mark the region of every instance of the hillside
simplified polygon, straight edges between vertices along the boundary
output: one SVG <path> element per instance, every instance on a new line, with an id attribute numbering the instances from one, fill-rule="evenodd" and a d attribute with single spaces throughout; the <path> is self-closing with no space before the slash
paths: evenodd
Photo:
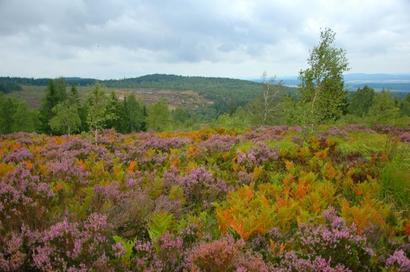
<path id="1" fill-rule="evenodd" d="M 143 101 L 149 103 L 155 102 L 161 99 L 165 99 L 172 107 L 188 107 L 195 108 L 212 105 L 217 112 L 231 112 L 239 106 L 242 106 L 255 98 L 261 91 L 261 87 L 260 83 L 245 80 L 226 78 L 202 77 L 194 77 L 160 74 L 153 74 L 134 78 L 103 80 L 84 78 L 70 77 L 64 78 L 67 84 L 78 86 L 83 96 L 89 89 L 89 87 L 96 83 L 100 83 L 107 87 L 109 91 L 116 91 L 120 96 L 126 93 L 133 93 Z M 0 86 L 13 86 L 13 89 L 4 89 L 4 92 L 23 99 L 27 101 L 32 107 L 38 107 L 44 94 L 44 89 L 50 79 L 46 78 L 32 79 L 34 78 L 0 77 Z M 291 92 L 293 88 L 287 87 L 283 87 L 286 92 Z"/>

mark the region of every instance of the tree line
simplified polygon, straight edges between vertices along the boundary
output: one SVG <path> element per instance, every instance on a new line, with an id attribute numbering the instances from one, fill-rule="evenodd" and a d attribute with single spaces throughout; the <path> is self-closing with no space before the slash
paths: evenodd
<path id="1" fill-rule="evenodd" d="M 354 92 L 346 92 L 344 82 L 343 73 L 349 70 L 349 66 L 345 51 L 334 46 L 335 34 L 331 29 L 326 29 L 321 32 L 319 44 L 313 48 L 307 60 L 309 67 L 300 71 L 299 78 L 301 82 L 296 93 L 292 94 L 282 92 L 280 81 L 267 80 L 265 73 L 262 80 L 263 92 L 256 99 L 244 107 L 238 108 L 235 113 L 230 115 L 226 114 L 219 117 L 215 123 L 222 126 L 237 127 L 260 125 L 273 125 L 280 124 L 303 125 L 312 129 L 321 124 L 340 122 L 353 123 L 386 123 L 402 125 L 408 125 L 410 118 L 410 93 L 402 98 L 394 97 L 391 92 L 385 90 L 378 92 L 367 86 L 358 89 Z"/>
<path id="2" fill-rule="evenodd" d="M 45 97 L 39 109 L 35 110 L 28 107 L 25 103 L 18 99 L 0 94 L 0 133 L 3 134 L 21 131 L 36 132 L 52 135 L 57 135 L 90 132 L 96 133 L 102 129 L 114 129 L 121 133 L 126 133 L 150 130 L 160 131 L 188 126 L 192 116 L 187 110 L 179 108 L 170 110 L 166 102 L 162 101 L 149 105 L 145 105 L 132 94 L 120 98 L 115 92 L 108 93 L 103 85 L 96 83 L 85 97 L 80 95 L 78 89 L 74 86 L 68 87 L 64 79 L 59 79 L 49 80 Z"/>

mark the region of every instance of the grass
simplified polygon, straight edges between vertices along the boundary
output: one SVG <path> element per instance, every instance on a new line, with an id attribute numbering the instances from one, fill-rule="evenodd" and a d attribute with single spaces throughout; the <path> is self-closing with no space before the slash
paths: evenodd
<path id="1" fill-rule="evenodd" d="M 381 172 L 380 180 L 381 186 L 381 196 L 385 199 L 394 203 L 401 209 L 409 213 L 410 207 L 410 149 L 409 145 L 404 144 L 400 144 L 394 149 L 390 155 L 391 159 L 384 167 Z"/>

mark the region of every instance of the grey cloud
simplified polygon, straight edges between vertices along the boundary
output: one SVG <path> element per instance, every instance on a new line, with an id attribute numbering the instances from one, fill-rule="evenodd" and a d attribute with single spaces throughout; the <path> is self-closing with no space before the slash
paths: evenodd
<path id="1" fill-rule="evenodd" d="M 177 72 L 188 74 L 194 71 L 204 74 L 218 74 L 228 76 L 244 76 L 244 70 L 249 69 L 248 75 L 258 74 L 270 66 L 279 74 L 295 74 L 304 64 L 309 50 L 317 41 L 320 28 L 330 26 L 337 31 L 337 43 L 348 51 L 353 63 L 361 62 L 360 68 L 368 66 L 363 72 L 386 68 L 379 72 L 393 71 L 394 67 L 404 67 L 394 62 L 400 53 L 403 61 L 410 61 L 409 43 L 410 31 L 410 3 L 405 0 L 377 1 L 363 0 L 331 1 L 317 0 L 313 1 L 257 0 L 217 0 L 199 1 L 177 0 L 170 1 L 150 0 L 59 0 L 0 0 L 0 58 L 8 61 L 0 67 L 0 74 L 18 73 L 19 61 L 24 60 L 34 63 L 23 69 L 35 77 L 38 73 L 37 66 L 47 65 L 58 73 L 70 73 L 76 75 L 98 76 L 101 71 L 101 62 L 112 65 L 99 77 L 114 77 L 129 72 L 125 69 L 152 72 Z M 386 56 L 391 62 L 376 67 L 368 58 Z M 210 71 L 209 64 L 214 64 L 215 68 Z"/>

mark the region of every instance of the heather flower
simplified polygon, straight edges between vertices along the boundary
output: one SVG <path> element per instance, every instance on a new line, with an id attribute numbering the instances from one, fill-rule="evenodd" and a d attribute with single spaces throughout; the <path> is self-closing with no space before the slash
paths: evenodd
<path id="1" fill-rule="evenodd" d="M 369 145 L 364 152 L 359 144 L 345 150 L 336 141 L 334 149 L 342 152 L 308 160 L 313 151 L 321 151 L 330 145 L 323 136 L 312 141 L 303 141 L 297 128 L 277 126 L 256 128 L 236 137 L 224 131 L 209 129 L 196 132 L 137 133 L 122 135 L 111 130 L 102 132 L 99 143 L 94 143 L 90 135 L 53 137 L 25 133 L 0 136 L 0 271 L 216 271 L 317 271 L 336 272 L 359 271 L 409 271 L 408 246 L 407 239 L 397 235 L 409 233 L 407 224 L 403 229 L 404 215 L 388 198 L 379 199 L 380 169 L 390 160 L 382 152 L 372 155 L 374 147 Z M 363 233 L 348 223 L 331 208 L 323 212 L 323 218 L 312 218 L 312 223 L 306 220 L 316 208 L 344 199 L 360 211 L 377 199 L 379 212 L 369 214 L 370 221 L 380 219 L 385 224 L 366 227 Z M 345 174 L 333 180 L 335 189 L 327 194 L 327 188 L 320 179 L 309 180 L 309 194 L 299 197 L 296 191 L 298 184 L 308 175 L 322 176 L 323 166 L 330 160 Z M 265 141 L 283 138 L 286 132 L 286 139 L 293 139 L 301 149 L 291 153 L 292 166 L 286 168 L 293 176 L 283 171 L 284 160 L 275 149 L 268 146 Z M 351 139 L 343 137 L 353 129 L 374 133 L 366 127 L 345 126 L 326 130 L 325 135 L 338 135 L 348 146 Z M 165 212 L 173 218 L 171 226 L 159 227 L 157 236 L 151 224 L 153 215 Z M 375 127 L 379 131 L 392 134 L 403 141 L 408 138 L 409 128 Z M 229 185 L 250 185 L 231 198 L 226 194 L 232 189 Z M 244 140 L 252 146 L 245 152 L 238 152 L 237 143 Z M 233 233 L 244 240 L 237 241 L 230 236 L 214 240 L 221 233 Z M 355 215 L 358 223 L 368 219 Z M 386 257 L 391 248 L 398 249 Z M 385 138 L 376 135 L 376 141 Z M 123 239 L 119 244 L 115 236 Z M 274 182 L 285 177 L 284 182 Z M 226 203 L 217 203 L 226 198 Z M 309 223 L 296 225 L 300 221 Z"/>
<path id="2" fill-rule="evenodd" d="M 151 148 L 162 151 L 168 151 L 172 148 L 179 148 L 189 143 L 190 141 L 189 139 L 185 138 L 159 138 L 154 136 L 149 138 L 144 141 L 143 141 L 141 146 L 143 150 L 147 150 Z"/>
<path id="3" fill-rule="evenodd" d="M 212 202 L 223 196 L 229 190 L 225 182 L 216 178 L 209 172 L 203 167 L 199 167 L 194 169 L 181 179 L 179 181 L 180 185 L 184 188 L 184 192 L 186 197 L 190 203 L 199 203 L 207 207 Z"/>
<path id="4" fill-rule="evenodd" d="M 238 175 L 238 179 L 241 183 L 246 184 L 250 184 L 252 180 L 252 173 L 250 173 L 243 171 L 239 171 L 237 175 Z"/>
<path id="5" fill-rule="evenodd" d="M 42 221 L 47 212 L 45 205 L 54 195 L 48 184 L 41 182 L 39 176 L 33 175 L 22 165 L 19 166 L 0 179 L 0 218 L 3 218 L 4 222 L 1 222 L 0 227 L 13 230 L 19 229 L 23 223 L 36 225 L 47 223 Z"/>
<path id="6" fill-rule="evenodd" d="M 125 253 L 125 249 L 122 243 L 120 242 L 118 242 L 113 245 L 112 244 L 112 248 L 114 252 L 114 254 L 117 258 L 123 256 Z"/>
<path id="7" fill-rule="evenodd" d="M 181 202 L 177 200 L 171 200 L 168 196 L 160 195 L 155 201 L 155 211 L 165 211 L 176 215 L 180 215 L 182 211 Z"/>
<path id="8" fill-rule="evenodd" d="M 347 133 L 344 129 L 337 127 L 334 126 L 330 128 L 325 132 L 321 134 L 321 135 L 326 138 L 329 136 L 336 136 L 345 138 L 349 135 Z"/>
<path id="9" fill-rule="evenodd" d="M 28 149 L 23 147 L 24 148 L 22 148 L 15 150 L 4 157 L 4 162 L 11 162 L 18 163 L 24 160 L 31 160 L 33 159 L 33 155 L 32 154 Z"/>
<path id="10" fill-rule="evenodd" d="M 17 271 L 21 268 L 25 261 L 26 255 L 23 250 L 22 245 L 23 247 L 23 235 L 14 233 L 12 233 L 6 237 L 0 237 L 0 270 L 5 271 Z"/>
<path id="11" fill-rule="evenodd" d="M 214 177 L 211 173 L 204 168 L 200 167 L 191 170 L 187 175 L 183 176 L 179 176 L 177 168 L 172 168 L 165 172 L 163 176 L 164 186 L 168 189 L 173 185 L 180 185 L 183 189 L 186 197 L 189 203 L 198 203 L 207 206 L 209 206 L 211 202 L 216 200 L 224 195 L 228 190 L 227 184 L 223 181 Z"/>
<path id="12" fill-rule="evenodd" d="M 370 265 L 370 259 L 372 254 L 372 250 L 366 246 L 366 237 L 357 234 L 356 228 L 353 226 L 347 226 L 344 220 L 336 215 L 336 211 L 332 208 L 330 208 L 322 213 L 327 224 L 317 226 L 313 225 L 302 225 L 299 230 L 299 238 L 301 250 L 308 256 L 325 257 L 333 266 L 342 265 L 347 268 L 351 269 L 355 271 L 359 270 L 364 271 L 369 269 Z"/>
<path id="13" fill-rule="evenodd" d="M 200 146 L 209 152 L 225 152 L 230 150 L 233 145 L 238 143 L 239 141 L 240 140 L 236 137 L 227 135 L 221 135 L 217 134 L 212 136 L 208 139 L 205 141 L 203 141 Z"/>
<path id="14" fill-rule="evenodd" d="M 60 144 L 49 143 L 45 148 L 42 155 L 49 160 L 64 160 L 73 161 L 76 159 L 86 159 L 91 153 L 96 154 L 97 159 L 104 159 L 108 160 L 109 158 L 108 154 L 109 154 L 108 150 L 102 146 L 97 146 L 86 140 L 77 137 L 72 138 L 68 138 L 64 143 Z"/>
<path id="15" fill-rule="evenodd" d="M 115 202 L 120 200 L 124 197 L 124 193 L 120 190 L 119 185 L 118 183 L 114 182 L 111 183 L 106 185 L 96 185 L 94 188 L 95 195 L 94 196 L 95 199 L 101 198 L 102 201 L 108 200 L 113 201 Z"/>
<path id="16" fill-rule="evenodd" d="M 158 241 L 158 251 L 157 258 L 161 261 L 165 271 L 176 271 L 181 270 L 182 266 L 182 260 L 184 251 L 183 246 L 183 240 L 179 237 L 173 237 L 169 232 L 165 232 Z"/>
<path id="17" fill-rule="evenodd" d="M 366 126 L 361 124 L 349 124 L 344 127 L 345 129 L 346 130 L 352 132 L 361 132 L 374 133 L 374 131 Z"/>
<path id="18" fill-rule="evenodd" d="M 273 126 L 271 127 L 259 127 L 255 129 L 250 132 L 243 134 L 245 135 L 241 136 L 247 140 L 251 140 L 255 142 L 260 142 L 268 140 L 277 140 L 281 138 L 282 136 L 289 128 L 288 126 Z"/>
<path id="19" fill-rule="evenodd" d="M 108 221 L 117 232 L 117 235 L 127 238 L 144 237 L 146 233 L 145 225 L 148 220 L 150 215 L 155 210 L 155 203 L 147 193 L 143 191 L 132 191 L 134 192 L 122 193 L 120 194 L 121 198 L 115 198 L 114 203 L 107 212 L 108 216 Z"/>
<path id="20" fill-rule="evenodd" d="M 65 158 L 60 159 L 62 160 L 53 161 L 49 162 L 47 166 L 48 167 L 50 176 L 54 178 L 63 180 L 68 181 L 77 180 L 75 181 L 85 182 L 85 178 L 89 175 L 86 171 L 77 164 L 76 164 L 74 160 Z"/>
<path id="21" fill-rule="evenodd" d="M 404 132 L 402 133 L 398 136 L 401 141 L 403 142 L 410 143 L 410 132 Z"/>
<path id="22" fill-rule="evenodd" d="M 189 271 L 253 271 L 255 272 L 260 271 L 269 271 L 268 267 L 260 257 L 253 255 L 244 249 L 245 244 L 243 240 L 235 241 L 230 237 L 228 237 L 208 243 L 200 244 L 192 249 L 189 253 L 186 260 L 186 268 Z"/>
<path id="23" fill-rule="evenodd" d="M 270 148 L 264 144 L 262 143 L 258 143 L 258 144 L 251 148 L 247 153 L 239 152 L 237 154 L 237 163 L 245 166 L 249 169 L 253 169 L 253 167 L 260 165 L 264 163 L 278 160 L 279 156 L 278 152 L 277 151 Z"/>
<path id="24" fill-rule="evenodd" d="M 312 259 L 308 259 L 300 258 L 294 251 L 290 251 L 285 254 L 281 260 L 279 265 L 276 265 L 272 272 L 286 272 L 295 271 L 318 272 L 349 272 L 353 271 L 349 269 L 340 264 L 339 264 L 334 267 L 331 266 L 330 260 L 324 259 L 323 257 L 317 256 Z"/>
<path id="25" fill-rule="evenodd" d="M 94 263 L 99 260 L 101 256 L 105 255 L 105 250 L 107 247 L 108 240 L 105 236 L 108 226 L 106 216 L 99 214 L 92 214 L 83 222 L 70 222 L 66 219 L 51 226 L 40 234 L 36 246 L 33 250 L 33 258 L 34 266 L 41 270 L 58 270 L 62 268 L 71 269 L 74 271 L 81 271 L 85 269 L 88 271 L 94 267 Z M 80 262 L 80 266 L 75 265 Z"/>
<path id="26" fill-rule="evenodd" d="M 406 255 L 403 250 L 396 250 L 392 255 L 387 258 L 386 262 L 386 266 L 389 267 L 396 267 L 397 269 L 397 271 L 402 272 L 410 271 L 410 260 Z"/>

